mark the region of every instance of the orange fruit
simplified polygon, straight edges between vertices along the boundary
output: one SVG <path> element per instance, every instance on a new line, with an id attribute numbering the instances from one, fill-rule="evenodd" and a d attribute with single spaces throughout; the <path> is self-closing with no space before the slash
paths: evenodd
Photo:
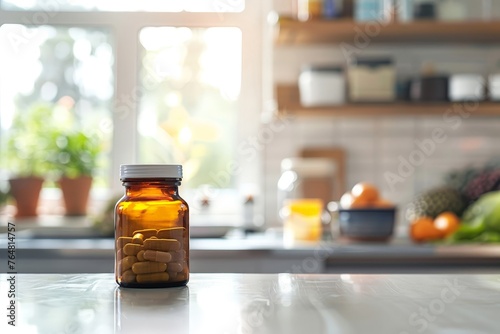
<path id="1" fill-rule="evenodd" d="M 444 237 L 444 233 L 434 225 L 434 220 L 430 217 L 420 217 L 413 221 L 410 228 L 410 235 L 411 239 L 417 242 L 431 241 L 441 239 Z"/>
<path id="2" fill-rule="evenodd" d="M 457 230 L 460 224 L 460 219 L 457 215 L 452 212 L 444 212 L 437 216 L 435 220 L 434 219 L 434 224 L 436 228 L 443 232 L 444 236 L 448 236 L 450 235 Z"/>
<path id="3" fill-rule="evenodd" d="M 340 200 L 340 204 L 342 208 L 347 209 L 351 209 L 367 207 L 369 206 L 369 203 L 367 202 L 362 198 L 355 198 L 350 192 L 346 192 L 341 198 Z"/>
<path id="4" fill-rule="evenodd" d="M 393 208 L 396 206 L 391 201 L 384 199 L 381 198 L 379 199 L 373 203 L 373 206 L 379 208 Z"/>
<path id="5" fill-rule="evenodd" d="M 353 197 L 357 198 L 363 201 L 363 202 L 372 203 L 378 200 L 379 198 L 379 194 L 378 189 L 373 185 L 365 182 L 361 182 L 359 183 L 358 183 L 353 187 L 351 192 Z"/>

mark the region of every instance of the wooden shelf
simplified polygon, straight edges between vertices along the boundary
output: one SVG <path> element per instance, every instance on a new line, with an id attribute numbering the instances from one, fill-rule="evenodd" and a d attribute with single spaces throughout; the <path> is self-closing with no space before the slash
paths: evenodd
<path id="1" fill-rule="evenodd" d="M 435 43 L 479 44 L 490 43 L 500 43 L 500 21 L 456 22 L 422 21 L 417 21 L 406 23 L 387 23 L 387 25 L 355 22 L 349 19 L 329 20 L 319 20 L 302 22 L 288 18 L 280 18 L 278 26 L 278 33 L 276 41 L 278 45 L 310 44 L 333 43 L 345 42 L 354 45 L 356 37 L 365 32 L 369 42 L 384 43 L 420 43 L 424 44 Z"/>
<path id="2" fill-rule="evenodd" d="M 276 93 L 278 108 L 281 113 L 291 114 L 303 116 L 341 116 L 345 117 L 370 116 L 374 117 L 379 116 L 444 116 L 449 109 L 457 111 L 460 110 L 465 110 L 462 103 L 444 102 L 435 103 L 433 102 L 405 102 L 383 103 L 363 103 L 356 104 L 354 103 L 336 106 L 314 107 L 310 108 L 300 105 L 299 90 L 296 85 L 278 85 Z M 470 111 L 470 116 L 500 116 L 500 103 L 485 101 L 479 103 L 477 107 Z"/>

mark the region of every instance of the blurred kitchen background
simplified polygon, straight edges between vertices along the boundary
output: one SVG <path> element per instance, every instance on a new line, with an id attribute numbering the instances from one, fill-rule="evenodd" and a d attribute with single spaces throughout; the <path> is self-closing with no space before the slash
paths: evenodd
<path id="1" fill-rule="evenodd" d="M 50 237 L 71 236 L 68 224 L 87 228 L 81 236 L 96 237 L 88 228 L 98 221 L 98 228 L 109 235 L 113 222 L 105 215 L 120 194 L 119 165 L 126 163 L 182 163 L 185 175 L 180 194 L 191 204 L 192 237 L 221 236 L 238 226 L 247 231 L 279 233 L 284 221 L 279 212 L 288 191 L 282 180 L 286 170 L 299 170 L 307 178 L 316 175 L 331 183 L 330 195 L 315 194 L 335 203 L 359 181 L 374 185 L 384 200 L 397 208 L 395 234 L 409 243 L 407 207 L 418 194 L 444 186 L 454 171 L 468 169 L 470 175 L 495 165 L 500 149 L 500 0 L 309 0 L 247 1 L 243 0 L 115 2 L 96 1 L 1 0 L 0 7 L 0 178 L 2 226 L 18 211 L 9 180 L 36 176 L 41 192 L 34 214 L 16 218 L 19 227 Z M 84 189 L 92 184 L 88 204 L 71 212 L 63 200 L 64 180 L 83 176 Z M 300 167 L 302 160 L 286 158 L 322 158 L 332 162 L 330 172 L 318 166 Z M 493 191 L 498 184 L 495 178 L 484 187 Z"/>

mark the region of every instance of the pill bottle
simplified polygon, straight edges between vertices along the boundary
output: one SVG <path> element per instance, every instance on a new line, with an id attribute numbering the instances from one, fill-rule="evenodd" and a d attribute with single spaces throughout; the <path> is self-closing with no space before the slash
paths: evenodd
<path id="1" fill-rule="evenodd" d="M 125 188 L 125 194 L 117 203 L 115 209 L 115 273 L 116 281 L 121 287 L 142 288 L 155 288 L 181 286 L 186 285 L 189 279 L 189 208 L 187 203 L 179 196 L 178 189 L 182 179 L 182 165 L 162 165 L 122 165 L 120 169 L 120 178 Z"/>

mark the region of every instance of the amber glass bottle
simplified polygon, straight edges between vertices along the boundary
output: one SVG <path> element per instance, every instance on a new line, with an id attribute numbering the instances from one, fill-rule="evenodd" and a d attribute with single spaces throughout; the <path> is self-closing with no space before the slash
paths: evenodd
<path id="1" fill-rule="evenodd" d="M 178 194 L 178 187 L 182 179 L 182 165 L 122 165 L 120 173 L 122 182 L 125 187 L 125 194 L 118 202 L 115 209 L 115 274 L 117 283 L 122 287 L 145 288 L 172 287 L 186 285 L 189 279 L 189 206 Z"/>

